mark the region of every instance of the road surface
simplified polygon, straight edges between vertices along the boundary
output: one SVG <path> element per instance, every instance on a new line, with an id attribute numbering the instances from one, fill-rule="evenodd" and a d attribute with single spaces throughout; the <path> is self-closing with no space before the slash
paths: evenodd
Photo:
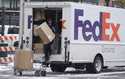
<path id="1" fill-rule="evenodd" d="M 111 68 L 107 70 L 103 70 L 102 73 L 96 74 L 92 74 L 88 73 L 83 70 L 76 70 L 72 68 L 70 68 L 66 69 L 66 72 L 62 73 L 52 72 L 48 67 L 47 70 L 47 76 L 45 77 L 40 77 L 34 76 L 34 72 L 36 71 L 25 71 L 23 72 L 23 76 L 17 76 L 13 75 L 13 67 L 9 65 L 0 65 L 0 79 L 125 79 L 125 68 Z"/>

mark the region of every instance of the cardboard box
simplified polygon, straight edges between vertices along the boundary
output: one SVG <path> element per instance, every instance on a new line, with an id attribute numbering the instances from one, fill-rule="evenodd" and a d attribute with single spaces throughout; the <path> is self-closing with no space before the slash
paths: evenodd
<path id="1" fill-rule="evenodd" d="M 45 21 L 44 23 L 43 23 L 38 27 L 34 29 L 36 30 L 38 35 L 39 35 L 42 40 L 44 44 L 48 44 L 49 43 L 55 38 L 55 34 L 53 33 L 51 29 Z"/>
<path id="2" fill-rule="evenodd" d="M 34 53 L 39 53 L 43 54 L 43 49 L 44 51 L 43 47 L 43 43 L 34 43 L 33 45 Z"/>
<path id="3" fill-rule="evenodd" d="M 33 43 L 43 43 L 42 39 L 38 36 L 33 36 Z"/>
<path id="4" fill-rule="evenodd" d="M 21 50 L 17 50 L 16 52 L 14 64 L 16 69 L 21 70 L 31 70 L 33 67 L 33 53 L 32 55 L 33 52 L 31 50 L 27 49 L 23 49 Z"/>
<path id="5" fill-rule="evenodd" d="M 43 61 L 44 63 L 45 59 L 45 55 L 40 53 L 35 54 L 37 53 L 33 54 L 33 60 L 38 61 L 38 62 L 41 61 L 42 62 Z"/>

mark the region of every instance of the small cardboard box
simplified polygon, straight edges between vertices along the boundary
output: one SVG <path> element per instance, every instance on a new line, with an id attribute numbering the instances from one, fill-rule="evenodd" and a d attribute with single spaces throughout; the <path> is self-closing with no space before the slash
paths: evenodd
<path id="1" fill-rule="evenodd" d="M 43 43 L 34 43 L 33 45 L 34 53 L 39 53 L 43 54 Z"/>
<path id="2" fill-rule="evenodd" d="M 33 43 L 43 43 L 42 39 L 38 36 L 33 36 Z"/>
<path id="3" fill-rule="evenodd" d="M 21 70 L 31 70 L 33 67 L 33 55 L 31 50 L 27 49 L 23 49 L 21 50 L 17 50 L 16 52 L 14 64 L 16 69 Z"/>
<path id="4" fill-rule="evenodd" d="M 38 35 L 39 35 L 42 40 L 44 44 L 48 44 L 49 43 L 55 38 L 55 34 L 53 33 L 51 29 L 45 21 L 44 23 L 43 23 L 39 26 L 34 29 L 36 30 Z"/>
<path id="5" fill-rule="evenodd" d="M 33 60 L 34 60 L 39 62 L 40 61 L 45 61 L 45 55 L 40 53 L 35 54 L 37 53 L 33 54 Z"/>

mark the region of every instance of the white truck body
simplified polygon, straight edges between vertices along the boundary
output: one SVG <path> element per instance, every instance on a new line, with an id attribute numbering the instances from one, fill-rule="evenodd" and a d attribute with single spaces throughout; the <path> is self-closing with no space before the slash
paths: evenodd
<path id="1" fill-rule="evenodd" d="M 96 56 L 98 55 L 102 57 L 103 65 L 106 66 L 125 66 L 125 31 L 124 33 L 125 25 L 124 19 L 125 17 L 125 11 L 124 9 L 108 7 L 92 5 L 90 4 L 77 3 L 67 2 L 28 2 L 24 4 L 24 22 L 23 20 L 25 28 L 24 26 L 23 40 L 28 40 L 25 38 L 29 37 L 29 41 L 30 41 L 28 44 L 24 43 L 23 46 L 23 48 L 28 48 L 32 49 L 32 22 L 33 12 L 33 8 L 61 8 L 62 10 L 62 19 L 67 21 L 64 24 L 65 29 L 62 29 L 61 37 L 61 53 L 59 54 L 52 54 L 49 61 L 52 62 L 63 62 L 67 61 L 73 63 L 82 63 L 84 64 L 89 63 L 93 63 Z M 67 50 L 64 49 L 65 43 L 65 37 L 71 43 L 67 45 Z M 67 51 L 68 51 L 68 56 L 66 52 Z M 65 58 L 68 57 L 68 60 Z"/>

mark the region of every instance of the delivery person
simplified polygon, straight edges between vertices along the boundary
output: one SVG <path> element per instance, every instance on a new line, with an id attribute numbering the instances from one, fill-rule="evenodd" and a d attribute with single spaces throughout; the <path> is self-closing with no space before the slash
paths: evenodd
<path id="1" fill-rule="evenodd" d="M 35 8 L 33 13 L 34 13 L 33 19 L 34 17 L 33 22 L 33 24 L 36 25 L 40 25 L 44 22 L 46 22 L 46 20 L 44 10 L 36 9 Z"/>
<path id="2" fill-rule="evenodd" d="M 51 29 L 52 29 L 50 19 L 47 20 L 47 16 L 48 18 L 47 14 L 43 13 L 45 12 L 43 11 L 37 10 L 39 11 L 34 11 L 36 12 L 34 17 L 39 17 L 33 20 L 33 24 L 38 26 L 45 22 L 47 22 L 47 23 Z M 49 60 L 49 56 L 51 55 L 51 46 L 52 42 L 49 43 L 44 45 L 44 49 L 45 57 L 45 62 Z M 54 30 L 52 30 L 52 31 L 53 31 Z"/>
<path id="3" fill-rule="evenodd" d="M 33 18 L 35 18 L 33 20 L 34 28 L 40 25 L 45 22 L 47 22 L 45 16 L 45 14 L 43 10 L 42 11 L 39 9 L 34 9 L 34 13 L 32 14 L 34 14 Z M 50 49 L 48 45 L 44 45 L 44 50 L 43 48 L 45 55 L 45 61 L 47 61 L 49 57 L 48 49 L 49 50 Z M 40 43 L 40 39 L 41 40 L 39 36 L 34 34 L 33 35 L 33 43 Z"/>
<path id="4" fill-rule="evenodd" d="M 49 59 L 50 54 L 51 56 L 52 51 L 51 47 L 53 42 L 52 40 L 50 43 L 44 45 L 45 60 L 48 61 Z M 55 27 L 54 29 L 52 18 L 46 14 L 46 21 L 48 25 L 51 29 L 53 32 L 54 34 Z"/>

